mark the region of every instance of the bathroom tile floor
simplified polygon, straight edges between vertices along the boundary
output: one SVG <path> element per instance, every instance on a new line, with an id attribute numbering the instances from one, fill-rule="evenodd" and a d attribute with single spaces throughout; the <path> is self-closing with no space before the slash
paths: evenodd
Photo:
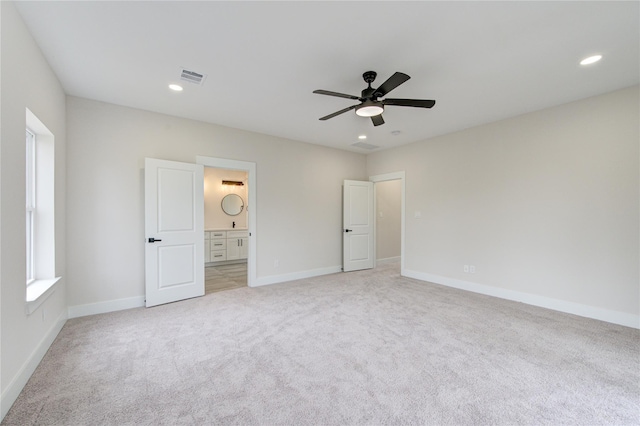
<path id="1" fill-rule="evenodd" d="M 205 294 L 238 288 L 247 286 L 247 262 L 213 266 L 205 266 Z"/>

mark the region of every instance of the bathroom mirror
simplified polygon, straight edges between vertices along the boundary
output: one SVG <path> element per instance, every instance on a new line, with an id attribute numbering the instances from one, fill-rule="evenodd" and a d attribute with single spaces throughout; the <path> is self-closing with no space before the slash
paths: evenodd
<path id="1" fill-rule="evenodd" d="M 227 194 L 222 200 L 221 205 L 223 210 L 226 214 L 231 216 L 235 216 L 241 213 L 244 207 L 244 201 L 239 195 L 235 194 Z"/>

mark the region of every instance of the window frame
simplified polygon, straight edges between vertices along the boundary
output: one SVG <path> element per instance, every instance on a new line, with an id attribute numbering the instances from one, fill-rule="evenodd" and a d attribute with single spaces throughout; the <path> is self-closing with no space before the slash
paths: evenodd
<path id="1" fill-rule="evenodd" d="M 56 272 L 55 191 L 55 135 L 26 107 L 25 127 L 30 146 L 25 146 L 25 184 L 24 193 L 26 197 L 25 205 L 26 211 L 25 220 L 30 222 L 25 224 L 26 255 L 25 282 L 25 308 L 27 315 L 32 314 L 57 288 L 56 284 L 62 277 L 56 277 Z M 30 132 L 34 138 L 28 137 Z"/>

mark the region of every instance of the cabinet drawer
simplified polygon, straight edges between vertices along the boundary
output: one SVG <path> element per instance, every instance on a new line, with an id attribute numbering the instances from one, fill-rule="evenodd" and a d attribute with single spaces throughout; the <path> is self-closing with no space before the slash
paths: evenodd
<path id="1" fill-rule="evenodd" d="M 212 239 L 217 238 L 226 238 L 227 231 L 210 231 L 211 233 L 211 237 Z"/>
<path id="2" fill-rule="evenodd" d="M 249 235 L 248 230 L 244 230 L 240 231 L 227 231 L 227 238 L 231 239 L 232 238 L 247 238 Z"/>
<path id="3" fill-rule="evenodd" d="M 212 250 L 211 253 L 211 260 L 212 262 L 221 261 L 227 260 L 226 250 Z"/>
<path id="4" fill-rule="evenodd" d="M 225 239 L 212 239 L 211 242 L 210 246 L 211 250 L 219 250 L 226 249 L 227 244 L 227 240 Z"/>

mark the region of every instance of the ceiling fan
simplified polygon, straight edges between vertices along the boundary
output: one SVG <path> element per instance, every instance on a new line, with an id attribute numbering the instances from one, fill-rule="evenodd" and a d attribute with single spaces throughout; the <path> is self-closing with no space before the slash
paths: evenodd
<path id="1" fill-rule="evenodd" d="M 435 100 L 401 99 L 387 98 L 379 100 L 392 90 L 407 81 L 410 77 L 404 73 L 398 72 L 395 73 L 381 85 L 377 89 L 371 88 L 371 83 L 375 80 L 377 73 L 373 71 L 368 71 L 363 74 L 363 79 L 369 85 L 361 93 L 360 97 L 352 95 L 324 90 L 315 90 L 313 93 L 339 97 L 355 100 L 359 100 L 360 104 L 351 106 L 318 119 L 324 121 L 354 109 L 357 115 L 365 117 L 370 117 L 374 125 L 377 126 L 384 124 L 382 113 L 386 105 L 395 106 L 401 106 L 425 108 L 432 108 L 435 104 Z"/>

